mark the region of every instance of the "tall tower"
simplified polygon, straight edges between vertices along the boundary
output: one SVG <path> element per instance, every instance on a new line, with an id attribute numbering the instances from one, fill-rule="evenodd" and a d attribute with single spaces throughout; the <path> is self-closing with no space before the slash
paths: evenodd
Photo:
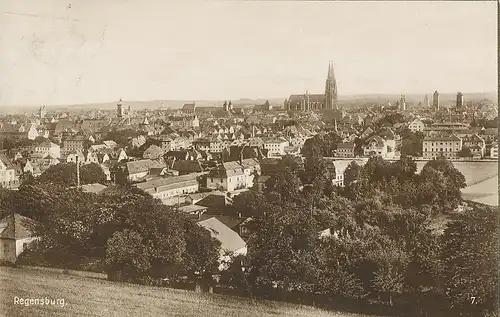
<path id="1" fill-rule="evenodd" d="M 117 117 L 119 118 L 123 118 L 124 116 L 125 111 L 121 97 L 117 104 Z"/>
<path id="2" fill-rule="evenodd" d="M 40 107 L 39 112 L 39 119 L 41 120 L 45 118 L 46 114 L 46 109 L 45 105 L 44 105 Z"/>
<path id="3" fill-rule="evenodd" d="M 463 94 L 460 92 L 457 93 L 456 108 L 458 108 L 459 109 L 463 107 Z"/>
<path id="4" fill-rule="evenodd" d="M 437 90 L 436 90 L 433 95 L 433 106 L 435 110 L 439 111 L 439 94 Z"/>
<path id="5" fill-rule="evenodd" d="M 399 108 L 400 110 L 405 111 L 406 109 L 406 99 L 405 95 L 401 95 L 400 99 Z"/>
<path id="6" fill-rule="evenodd" d="M 429 107 L 429 99 L 427 95 L 425 95 L 423 102 L 423 106 L 425 107 Z"/>
<path id="7" fill-rule="evenodd" d="M 337 100 L 337 85 L 334 73 L 333 62 L 329 63 L 328 75 L 326 80 L 325 89 L 325 108 L 330 110 L 333 109 L 337 110 L 338 109 Z"/>

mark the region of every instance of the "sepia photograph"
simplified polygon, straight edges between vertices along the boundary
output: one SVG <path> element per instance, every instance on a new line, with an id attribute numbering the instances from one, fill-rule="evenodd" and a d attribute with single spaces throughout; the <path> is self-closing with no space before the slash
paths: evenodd
<path id="1" fill-rule="evenodd" d="M 500 317 L 500 230 L 498 163 L 498 29 L 498 1 L 488 1 L 86 0 L 0 0 L 0 317 L 155 316 L 217 317 L 222 316 L 257 317 Z"/>

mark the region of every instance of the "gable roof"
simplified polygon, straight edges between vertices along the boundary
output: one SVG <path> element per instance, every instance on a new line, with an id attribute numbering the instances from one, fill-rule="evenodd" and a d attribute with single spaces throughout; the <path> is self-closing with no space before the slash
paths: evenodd
<path id="1" fill-rule="evenodd" d="M 15 169 L 14 165 L 13 164 L 9 158 L 3 153 L 0 153 L 0 161 L 5 165 L 7 169 Z"/>
<path id="2" fill-rule="evenodd" d="M 0 238 L 9 239 L 22 239 L 27 238 L 34 237 L 33 233 L 29 227 L 33 226 L 36 222 L 32 219 L 18 214 L 14 213 L 0 220 Z"/>
<path id="3" fill-rule="evenodd" d="M 352 150 L 354 148 L 355 144 L 352 142 L 344 142 L 346 143 L 342 143 L 338 144 L 337 149 L 348 149 Z"/>
<path id="4" fill-rule="evenodd" d="M 367 144 L 371 144 L 374 140 L 379 148 L 380 147 L 384 146 L 384 141 L 380 136 L 376 135 L 374 135 L 367 140 Z"/>
<path id="5" fill-rule="evenodd" d="M 165 161 L 163 159 L 159 160 L 144 159 L 142 160 L 132 161 L 126 163 L 126 170 L 127 168 L 129 174 L 133 174 L 148 171 L 152 168 L 157 168 L 166 167 Z"/>
<path id="6" fill-rule="evenodd" d="M 255 167 L 260 165 L 260 164 L 257 159 L 253 158 L 249 158 L 247 159 L 243 159 L 241 162 L 241 166 L 243 166 L 243 168 Z"/>
<path id="7" fill-rule="evenodd" d="M 192 104 L 184 104 L 182 108 L 182 110 L 194 110 L 195 108 L 195 103 L 190 103 Z"/>
<path id="8" fill-rule="evenodd" d="M 141 183 L 135 184 L 135 187 L 139 188 L 147 192 L 159 192 L 172 189 L 181 187 L 197 185 L 198 183 L 197 178 L 198 174 L 194 173 L 195 174 L 190 174 L 186 175 L 169 177 L 156 179 Z"/>
<path id="9" fill-rule="evenodd" d="M 246 248 L 246 244 L 240 236 L 234 231 L 215 217 L 213 217 L 208 219 L 197 222 L 197 224 L 205 228 L 210 232 L 211 236 L 215 238 L 221 242 L 221 249 L 230 251 L 234 252 Z"/>
<path id="10" fill-rule="evenodd" d="M 202 172 L 203 170 L 202 166 L 201 166 L 200 162 L 196 161 L 185 160 L 183 161 L 175 161 L 172 169 L 176 170 L 180 172 L 187 172 L 191 173 L 196 172 Z"/>

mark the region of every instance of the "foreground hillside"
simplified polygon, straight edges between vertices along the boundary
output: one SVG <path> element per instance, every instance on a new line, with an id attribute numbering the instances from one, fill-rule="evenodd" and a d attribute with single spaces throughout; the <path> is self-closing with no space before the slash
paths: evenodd
<path id="1" fill-rule="evenodd" d="M 362 317 L 367 315 L 343 313 L 334 313 L 308 307 L 268 301 L 254 301 L 247 299 L 229 296 L 201 294 L 187 291 L 148 287 L 128 284 L 121 284 L 95 279 L 72 276 L 56 273 L 27 269 L 0 267 L 0 316 L 125 316 L 273 316 L 315 316 Z M 34 306 L 27 307 L 13 304 L 16 296 L 20 298 L 34 298 L 47 297 L 53 299 L 64 298 L 64 305 Z"/>

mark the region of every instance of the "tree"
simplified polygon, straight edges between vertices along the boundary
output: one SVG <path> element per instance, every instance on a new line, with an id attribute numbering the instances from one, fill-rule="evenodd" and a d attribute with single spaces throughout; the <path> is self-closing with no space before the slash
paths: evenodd
<path id="1" fill-rule="evenodd" d="M 362 171 L 362 167 L 358 165 L 355 161 L 352 161 L 347 167 L 344 173 L 344 185 L 348 188 L 357 181 L 361 178 Z"/>
<path id="2" fill-rule="evenodd" d="M 68 187 L 71 186 L 75 186 L 77 182 L 76 167 L 76 163 L 62 163 L 55 165 L 51 166 L 40 175 L 38 179 L 39 183 L 47 183 L 58 184 L 63 185 Z"/>
<path id="3" fill-rule="evenodd" d="M 263 216 L 263 211 L 267 208 L 264 196 L 259 193 L 255 191 L 248 191 L 240 194 L 234 197 L 233 200 L 230 211 L 232 215 L 239 215 L 243 217 L 258 217 Z"/>
<path id="4" fill-rule="evenodd" d="M 75 163 L 59 163 L 61 164 L 54 165 L 48 168 L 37 180 L 41 183 L 59 184 L 68 187 L 77 185 L 77 172 Z M 80 166 L 80 184 L 102 183 L 106 181 L 106 176 L 100 166 L 94 162 L 89 164 L 84 164 Z"/>
<path id="5" fill-rule="evenodd" d="M 409 129 L 405 129 L 402 133 L 401 137 L 402 139 L 402 143 L 400 151 L 402 155 L 403 154 L 411 156 L 420 157 L 422 154 L 422 147 L 424 136 L 422 132 L 418 132 L 412 133 Z"/>
<path id="6" fill-rule="evenodd" d="M 221 243 L 216 239 L 211 237 L 210 233 L 205 229 L 190 221 L 185 221 L 186 250 L 183 256 L 183 268 L 191 280 L 202 282 L 208 282 L 212 281 L 212 276 L 218 272 L 220 249 Z"/>
<path id="7" fill-rule="evenodd" d="M 314 286 L 315 267 L 314 252 L 315 246 L 318 240 L 317 235 L 318 229 L 314 220 L 308 212 L 303 209 L 287 204 L 272 205 L 264 217 L 256 220 L 255 228 L 248 243 L 249 277 L 252 284 L 258 287 L 268 288 L 277 283 L 279 288 L 285 292 L 293 290 L 308 292 Z"/>
<path id="8" fill-rule="evenodd" d="M 463 174 L 455 168 L 451 162 L 444 158 L 438 158 L 427 162 L 420 173 L 418 182 L 419 194 L 422 204 L 432 205 L 434 203 L 445 209 L 455 209 L 462 200 L 461 189 L 466 187 L 465 178 Z"/>
<path id="9" fill-rule="evenodd" d="M 292 172 L 288 168 L 284 171 L 272 176 L 271 178 L 266 181 L 266 192 L 267 196 L 272 195 L 277 195 L 280 201 L 285 202 L 290 202 L 297 201 L 297 199 L 300 199 L 300 189 L 301 183 L 299 178 Z"/>
<path id="10" fill-rule="evenodd" d="M 389 305 L 393 306 L 393 296 L 396 294 L 402 293 L 404 289 L 404 279 L 406 267 L 408 263 L 408 258 L 404 251 L 394 244 L 389 244 L 384 247 L 369 253 L 368 258 L 375 264 L 376 268 L 373 281 L 373 287 L 381 296 L 386 296 Z"/>
<path id="11" fill-rule="evenodd" d="M 85 184 L 102 183 L 106 182 L 106 176 L 103 171 L 101 167 L 98 164 L 94 163 L 89 163 L 91 164 L 86 164 L 81 166 L 80 171 L 81 184 Z"/>
<path id="12" fill-rule="evenodd" d="M 106 256 L 105 261 L 108 267 L 108 279 L 122 281 L 135 281 L 146 272 L 150 269 L 149 256 L 146 245 L 143 244 L 143 237 L 137 232 L 126 229 L 125 228 L 123 231 L 115 232 L 112 237 L 108 240 L 106 250 Z"/>
<path id="13" fill-rule="evenodd" d="M 466 146 L 463 146 L 461 150 L 457 153 L 457 156 L 464 158 L 470 157 L 474 156 L 473 155 L 470 148 Z"/>
<path id="14" fill-rule="evenodd" d="M 458 218 L 450 223 L 444 233 L 444 246 L 442 256 L 445 268 L 444 273 L 445 294 L 454 306 L 461 310 L 470 311 L 484 310 L 492 312 L 498 303 L 498 264 L 500 259 L 498 251 L 500 238 L 498 209 L 475 203 L 471 203 L 471 209 L 458 216 Z"/>

